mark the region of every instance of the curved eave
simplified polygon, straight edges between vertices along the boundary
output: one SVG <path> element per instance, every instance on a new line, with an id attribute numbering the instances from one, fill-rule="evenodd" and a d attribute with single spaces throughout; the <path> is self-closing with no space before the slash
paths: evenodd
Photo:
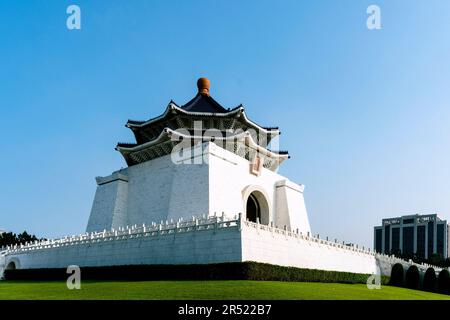
<path id="1" fill-rule="evenodd" d="M 215 137 L 195 136 L 191 135 L 183 134 L 175 130 L 169 128 L 165 128 L 157 138 L 146 143 L 140 145 L 134 146 L 124 146 L 127 144 L 117 145 L 116 149 L 123 154 L 125 154 L 139 151 L 144 150 L 160 143 L 170 140 L 179 141 L 179 138 L 187 139 L 191 139 L 195 141 L 215 141 L 213 140 L 225 141 L 244 140 L 246 145 L 254 149 L 260 153 L 266 156 L 280 160 L 280 163 L 290 157 L 287 152 L 275 152 L 260 146 L 256 143 L 249 132 L 243 132 L 238 134 L 225 137 Z"/>
<path id="2" fill-rule="evenodd" d="M 171 113 L 177 113 L 191 116 L 206 117 L 212 117 L 210 116 L 219 117 L 242 117 L 247 125 L 257 128 L 261 132 L 268 135 L 275 136 L 280 134 L 280 130 L 277 128 L 268 128 L 262 127 L 250 120 L 246 115 L 244 107 L 240 104 L 238 107 L 234 108 L 227 112 L 223 113 L 192 112 L 185 110 L 178 106 L 172 101 L 171 101 L 166 108 L 165 112 L 161 115 L 157 117 L 144 122 L 140 122 L 131 120 L 128 120 L 126 127 L 131 129 L 136 128 L 142 128 L 150 125 L 156 122 L 165 118 Z"/>
<path id="3" fill-rule="evenodd" d="M 143 144 L 133 146 L 133 144 L 119 144 L 116 146 L 116 150 L 122 153 L 124 152 L 126 153 L 139 151 L 168 140 L 170 139 L 170 136 L 168 135 L 168 131 L 172 131 L 171 129 L 165 128 L 160 134 L 158 137 L 150 141 Z"/>
<path id="4" fill-rule="evenodd" d="M 173 135 L 178 138 L 191 139 L 195 141 L 216 141 L 214 140 L 223 141 L 232 141 L 236 140 L 240 141 L 244 141 L 246 145 L 256 150 L 262 154 L 269 157 L 274 158 L 282 159 L 284 160 L 289 158 L 289 154 L 287 152 L 279 153 L 270 150 L 260 146 L 255 141 L 252 137 L 250 133 L 246 131 L 238 134 L 225 137 L 215 137 L 195 136 L 182 134 L 176 131 L 168 129 L 170 135 Z"/>
<path id="5" fill-rule="evenodd" d="M 275 158 L 279 160 L 280 163 L 285 160 L 289 159 L 290 157 L 288 153 L 286 152 L 275 152 L 263 147 L 259 146 L 254 140 L 250 134 L 251 133 L 246 132 L 247 136 L 246 137 L 246 143 L 248 143 L 248 147 L 249 146 L 255 149 L 259 152 L 271 158 Z"/>
<path id="6" fill-rule="evenodd" d="M 242 112 L 241 114 L 245 122 L 250 125 L 256 127 L 266 134 L 274 135 L 278 135 L 280 134 L 280 130 L 276 127 L 277 128 L 268 128 L 262 127 L 257 124 L 249 119 L 246 114 L 245 111 L 245 110 L 242 106 Z"/>

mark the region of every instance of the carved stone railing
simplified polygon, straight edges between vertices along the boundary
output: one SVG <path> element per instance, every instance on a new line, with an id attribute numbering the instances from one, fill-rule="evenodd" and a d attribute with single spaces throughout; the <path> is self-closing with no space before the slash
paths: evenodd
<path id="1" fill-rule="evenodd" d="M 19 245 L 9 246 L 0 250 L 0 258 L 8 255 L 61 247 L 85 244 L 91 244 L 109 241 L 117 241 L 145 237 L 155 237 L 163 235 L 175 235 L 181 233 L 193 232 L 205 230 L 217 230 L 229 228 L 236 228 L 240 230 L 247 228 L 264 231 L 294 239 L 297 239 L 334 248 L 365 255 L 373 256 L 378 259 L 391 264 L 400 263 L 404 265 L 415 265 L 422 271 L 432 266 L 436 271 L 441 269 L 427 264 L 419 264 L 401 259 L 394 256 L 377 253 L 375 251 L 361 247 L 338 242 L 337 240 L 331 241 L 327 239 L 322 239 L 318 236 L 313 236 L 308 233 L 303 234 L 297 230 L 293 231 L 286 228 L 281 229 L 273 225 L 265 225 L 244 220 L 241 214 L 237 215 L 230 219 L 225 217 L 223 213 L 221 216 L 208 216 L 194 217 L 188 220 L 179 219 L 178 221 L 162 221 L 158 224 L 154 223 L 148 224 L 129 226 L 114 230 L 88 233 L 60 238 L 33 242 Z"/>
<path id="2" fill-rule="evenodd" d="M 204 230 L 216 230 L 233 227 L 235 228 L 239 227 L 240 217 L 236 215 L 234 219 L 226 219 L 224 215 L 209 217 L 205 216 L 201 217 L 194 217 L 189 220 L 167 221 L 159 223 L 144 224 L 140 226 L 134 225 L 108 231 L 94 232 L 54 239 L 33 242 L 19 245 L 9 246 L 5 248 L 8 255 L 46 249 L 90 243 L 90 244 L 108 241 L 114 241 L 145 237 L 152 237 L 164 235 L 174 235 L 180 233 L 192 232 Z"/>
<path id="3" fill-rule="evenodd" d="M 357 253 L 373 256 L 377 259 L 390 264 L 400 263 L 404 265 L 416 265 L 420 270 L 424 271 L 430 267 L 434 268 L 436 271 L 440 271 L 442 268 L 424 263 L 420 264 L 416 263 L 411 260 L 407 261 L 396 257 L 392 255 L 381 254 L 369 249 L 362 248 L 356 245 L 349 246 L 344 243 L 339 243 L 337 240 L 333 241 L 322 239 L 318 236 L 312 236 L 309 234 L 304 234 L 298 231 L 292 231 L 285 228 L 281 229 L 273 226 L 274 225 L 265 225 L 248 221 L 242 221 L 242 226 L 270 232 L 274 234 L 284 235 L 284 236 L 319 244 L 338 249 L 350 251 Z"/>

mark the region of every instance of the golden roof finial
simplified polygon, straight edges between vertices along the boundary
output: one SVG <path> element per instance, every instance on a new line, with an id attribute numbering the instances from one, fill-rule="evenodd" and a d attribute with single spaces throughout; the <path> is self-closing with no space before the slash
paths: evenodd
<path id="1" fill-rule="evenodd" d="M 206 78 L 199 78 L 197 82 L 198 91 L 200 94 L 209 96 L 210 82 L 210 80 Z"/>

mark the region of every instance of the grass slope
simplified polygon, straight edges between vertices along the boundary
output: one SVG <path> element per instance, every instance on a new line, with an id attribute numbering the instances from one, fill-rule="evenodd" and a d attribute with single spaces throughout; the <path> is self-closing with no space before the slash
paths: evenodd
<path id="1" fill-rule="evenodd" d="M 158 281 L 136 282 L 100 282 L 88 281 L 82 282 L 82 290 L 68 290 L 64 282 L 20 282 L 0 281 L 0 299 L 23 299 L 28 300 L 32 299 L 67 300 L 76 299 L 80 300 L 123 299 L 139 300 L 188 299 L 197 300 L 206 299 L 216 299 L 220 300 L 233 299 L 283 299 L 306 300 L 318 299 L 325 300 L 357 299 L 368 300 L 417 300 L 433 300 L 450 299 L 450 296 L 387 286 L 383 286 L 378 290 L 368 290 L 366 285 L 358 284 L 284 282 L 264 281 Z"/>

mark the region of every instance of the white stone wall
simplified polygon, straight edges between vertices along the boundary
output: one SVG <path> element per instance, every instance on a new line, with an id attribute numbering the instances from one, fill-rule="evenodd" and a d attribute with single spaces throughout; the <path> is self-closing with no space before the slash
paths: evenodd
<path id="1" fill-rule="evenodd" d="M 145 264 L 201 264 L 250 261 L 302 268 L 370 274 L 390 275 L 392 264 L 401 263 L 406 270 L 412 263 L 388 256 L 311 237 L 298 233 L 240 220 L 226 220 L 223 216 L 185 221 L 181 220 L 171 224 L 155 225 L 105 232 L 86 234 L 75 237 L 52 240 L 12 248 L 0 255 L 0 278 L 5 266 L 14 261 L 17 269 L 48 268 L 65 268 L 70 265 L 87 266 L 136 265 Z M 429 266 L 416 264 L 423 273 Z"/>
<path id="2" fill-rule="evenodd" d="M 339 244 L 333 245 L 323 240 L 311 238 L 304 235 L 296 237 L 290 233 L 283 230 L 274 230 L 268 227 L 265 231 L 263 226 L 257 226 L 251 223 L 243 222 L 242 245 L 243 261 L 253 261 L 278 265 L 312 269 L 339 271 L 368 274 L 377 273 L 376 262 L 375 255 L 361 250 L 354 250 Z"/>
<path id="3" fill-rule="evenodd" d="M 250 261 L 302 268 L 356 273 L 365 274 L 376 274 L 390 276 L 393 264 L 399 263 L 403 265 L 405 272 L 412 265 L 416 265 L 420 272 L 424 273 L 429 267 L 433 267 L 438 273 L 441 269 L 436 267 L 425 264 L 418 264 L 391 256 L 381 254 L 355 247 L 349 247 L 345 245 L 316 238 L 307 236 L 304 234 L 273 228 L 245 221 L 243 221 L 241 226 L 242 230 L 242 261 Z"/>
<path id="4" fill-rule="evenodd" d="M 109 177 L 97 178 L 98 183 L 111 180 L 113 181 L 98 186 L 86 232 L 100 231 L 146 223 L 159 222 L 182 217 L 188 218 L 208 213 L 208 164 L 179 165 L 172 162 L 171 156 L 167 155 L 156 159 L 121 170 L 120 174 L 126 177 L 128 182 L 114 180 L 115 173 Z"/>
<path id="5" fill-rule="evenodd" d="M 286 227 L 293 230 L 298 229 L 303 232 L 306 233 L 311 231 L 303 196 L 303 191 L 304 187 L 296 184 L 290 181 L 285 177 L 273 171 L 263 168 L 259 176 L 251 174 L 249 168 L 250 164 L 247 160 L 209 142 L 207 146 L 209 155 L 209 187 L 210 215 L 223 212 L 233 215 L 239 212 L 245 214 L 247 197 L 253 190 L 262 192 L 268 200 L 270 215 L 268 224 L 272 223 L 280 228 Z M 281 182 L 283 186 L 287 186 L 290 188 L 276 188 Z"/>
<path id="6" fill-rule="evenodd" d="M 304 186 L 300 186 L 288 180 L 282 180 L 277 182 L 275 187 L 276 193 L 276 198 L 275 209 L 276 215 L 275 224 L 281 227 L 288 226 L 288 230 L 297 231 L 306 234 L 311 233 L 311 230 L 308 217 L 303 194 Z"/>
<path id="7" fill-rule="evenodd" d="M 128 198 L 128 177 L 122 173 L 117 172 L 106 178 L 97 178 L 98 185 L 88 223 L 87 232 L 90 232 L 102 230 L 110 230 L 127 224 L 128 222 L 127 210 Z"/>
<path id="8" fill-rule="evenodd" d="M 249 168 L 249 161 L 212 143 L 208 142 L 198 146 L 174 162 L 170 154 L 141 164 L 126 168 L 107 177 L 97 179 L 98 186 L 87 230 L 89 232 L 154 222 L 173 220 L 206 214 L 212 216 L 224 212 L 226 216 L 231 217 L 239 213 L 245 214 L 247 198 L 252 191 L 261 192 L 267 200 L 269 211 L 266 223 L 293 230 L 297 228 L 306 233 L 310 228 L 303 196 L 303 186 L 299 186 L 273 171 L 263 168 L 259 176 L 251 174 Z"/>
<path id="9" fill-rule="evenodd" d="M 4 253 L 0 253 L 0 281 L 3 277 L 4 270 L 6 266 L 6 259 L 4 255 Z"/>
<path id="10" fill-rule="evenodd" d="M 6 258 L 6 264 L 13 260 L 19 269 L 50 268 L 66 268 L 70 265 L 77 265 L 81 267 L 92 266 L 134 265 L 147 264 L 204 264 L 224 262 L 236 262 L 241 261 L 241 238 L 238 226 L 222 228 L 220 224 L 201 225 L 198 229 L 183 230 L 173 227 L 159 233 L 127 230 L 121 231 L 115 236 L 108 235 L 104 237 L 100 234 L 95 235 L 94 240 L 90 236 L 83 236 L 79 239 L 60 240 L 41 245 L 22 248 L 12 251 Z"/>
<path id="11" fill-rule="evenodd" d="M 187 218 L 194 216 L 205 214 L 208 212 L 208 168 L 207 164 L 180 165 L 172 162 L 170 154 L 169 155 L 134 166 L 128 168 L 129 184 L 129 199 L 128 207 L 129 225 L 163 221 L 180 216 Z"/>

